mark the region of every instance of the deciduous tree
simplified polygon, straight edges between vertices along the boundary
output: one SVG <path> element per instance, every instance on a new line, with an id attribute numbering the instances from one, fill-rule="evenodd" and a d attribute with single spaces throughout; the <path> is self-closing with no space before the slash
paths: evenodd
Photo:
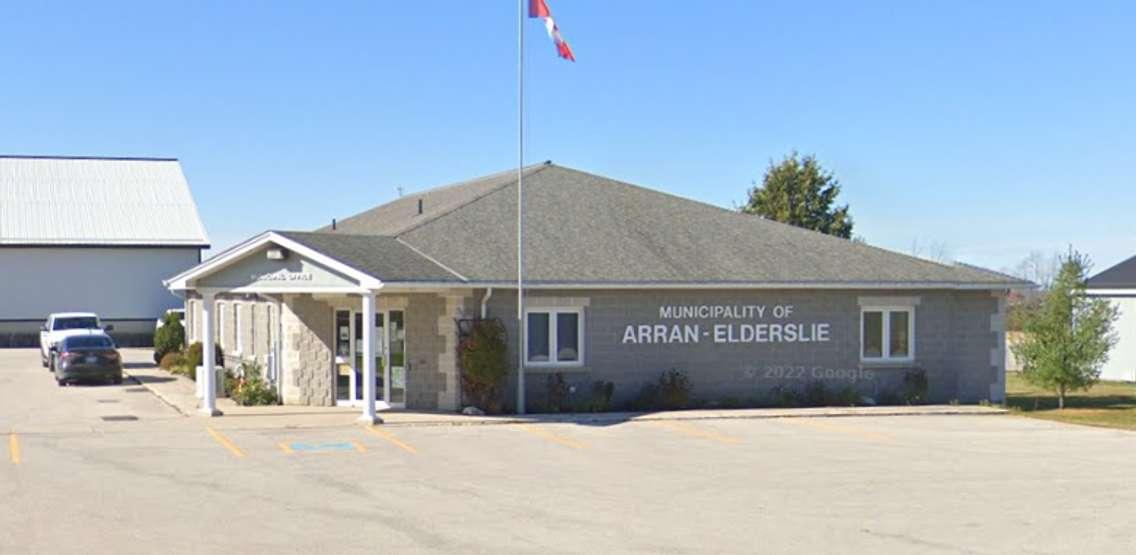
<path id="1" fill-rule="evenodd" d="M 1112 328 L 1117 316 L 1117 309 L 1106 300 L 1085 296 L 1085 284 L 1090 265 L 1086 256 L 1071 250 L 1069 254 L 1061 258 L 1059 271 L 1037 308 L 1024 314 L 1022 325 L 1024 334 L 1022 340 L 1011 347 L 1021 363 L 1024 377 L 1035 385 L 1053 390 L 1058 395 L 1058 408 L 1064 408 L 1066 394 L 1070 391 L 1088 389 L 1098 381 L 1102 365 L 1107 361 L 1108 353 L 1117 340 Z"/>

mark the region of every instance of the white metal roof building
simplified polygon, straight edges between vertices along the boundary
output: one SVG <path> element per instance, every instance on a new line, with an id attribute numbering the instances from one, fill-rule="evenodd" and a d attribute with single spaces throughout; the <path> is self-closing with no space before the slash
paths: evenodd
<path id="1" fill-rule="evenodd" d="M 48 313 L 79 310 L 98 313 L 106 323 L 115 325 L 119 342 L 136 343 L 149 341 L 155 320 L 167 309 L 178 307 L 181 302 L 161 285 L 162 278 L 196 265 L 209 242 L 179 161 L 171 158 L 120 158 L 0 155 L 0 346 L 35 344 L 37 329 Z"/>

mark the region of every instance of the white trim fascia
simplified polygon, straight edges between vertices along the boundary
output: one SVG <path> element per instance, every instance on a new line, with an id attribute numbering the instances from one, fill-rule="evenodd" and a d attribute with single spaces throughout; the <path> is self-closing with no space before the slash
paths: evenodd
<path id="1" fill-rule="evenodd" d="M 382 287 L 371 289 L 359 287 L 327 286 L 319 286 L 300 288 L 274 287 L 264 287 L 251 286 L 229 289 L 218 289 L 217 293 L 252 294 L 356 294 L 377 293 Z"/>
<path id="2" fill-rule="evenodd" d="M 928 290 L 971 290 L 982 291 L 987 290 L 1002 291 L 1010 289 L 1031 289 L 1027 286 L 1011 284 L 979 284 L 948 282 L 911 283 L 907 282 L 707 282 L 703 283 L 685 282 L 668 283 L 652 282 L 635 283 L 621 282 L 555 282 L 527 283 L 523 284 L 526 290 L 551 289 L 592 289 L 599 290 L 632 289 L 736 290 L 753 289 L 815 289 Z M 516 289 L 516 281 L 471 281 L 462 283 L 448 282 L 403 282 L 385 282 L 388 289 L 484 288 Z"/>
<path id="3" fill-rule="evenodd" d="M 925 284 L 881 283 L 733 283 L 573 283 L 557 283 L 525 284 L 526 291 L 545 290 L 857 290 L 904 290 L 909 291 L 934 290 L 1003 291 L 1010 289 L 1030 289 L 1026 287 L 1012 287 L 1004 285 L 949 284 L 943 283 Z M 490 288 L 516 291 L 516 281 L 453 282 L 449 281 L 391 281 L 383 283 L 384 291 L 389 293 L 467 289 L 481 289 Z"/>
<path id="4" fill-rule="evenodd" d="M 258 245 L 263 244 L 263 240 L 268 236 L 269 232 L 264 232 L 228 248 L 192 267 L 174 276 L 163 281 L 163 285 L 171 290 L 185 290 L 187 280 L 213 268 L 236 255 L 252 249 L 249 245 Z"/>
<path id="5" fill-rule="evenodd" d="M 1129 297 L 1136 296 L 1136 288 L 1132 289 L 1112 288 L 1103 288 L 1099 289 L 1086 289 L 1085 294 L 1090 296 L 1111 297 Z"/>
<path id="6" fill-rule="evenodd" d="M 274 243 L 312 260 L 349 276 L 359 281 L 360 289 L 376 290 L 383 287 L 382 281 L 368 274 L 293 240 L 272 231 L 268 231 L 235 246 L 186 271 L 162 282 L 169 290 L 180 290 L 195 289 L 187 284 L 189 280 L 196 279 L 224 268 L 254 250 L 268 243 Z M 301 293 L 305 291 L 292 291 Z"/>

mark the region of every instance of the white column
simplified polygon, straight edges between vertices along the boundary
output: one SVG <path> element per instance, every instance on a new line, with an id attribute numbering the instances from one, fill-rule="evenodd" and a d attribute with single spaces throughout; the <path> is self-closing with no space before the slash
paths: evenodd
<path id="1" fill-rule="evenodd" d="M 201 331 L 202 335 L 202 364 L 204 369 L 203 382 L 204 390 L 199 414 L 212 417 L 223 415 L 216 407 L 215 355 L 213 323 L 214 307 L 214 294 L 210 292 L 203 292 Z"/>
<path id="2" fill-rule="evenodd" d="M 377 415 L 375 402 L 376 392 L 375 339 L 375 315 L 376 301 L 374 292 L 362 293 L 362 314 L 361 318 L 364 328 L 362 336 L 363 340 L 363 411 L 358 420 L 369 425 L 383 422 Z"/>

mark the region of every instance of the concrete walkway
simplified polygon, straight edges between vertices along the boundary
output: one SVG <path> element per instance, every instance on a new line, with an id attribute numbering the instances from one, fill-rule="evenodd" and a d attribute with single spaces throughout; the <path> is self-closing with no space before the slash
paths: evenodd
<path id="1" fill-rule="evenodd" d="M 927 415 L 994 415 L 1007 413 L 1006 408 L 966 405 L 923 405 L 918 406 L 838 407 L 734 409 L 709 409 L 639 413 L 631 412 L 551 414 L 485 416 L 467 416 L 446 412 L 386 411 L 379 413 L 386 426 L 454 426 L 557 422 L 587 424 L 614 424 L 627 421 L 743 419 L 813 417 Z M 313 428 L 352 425 L 362 409 L 351 407 L 272 406 L 242 407 L 227 398 L 217 398 L 217 406 L 225 415 L 210 422 L 217 427 L 230 429 L 241 428 Z M 122 349 L 127 364 L 126 373 L 148 390 L 184 415 L 197 417 L 198 400 L 195 394 L 195 382 L 157 368 L 151 361 L 151 352 L 139 349 Z"/>

